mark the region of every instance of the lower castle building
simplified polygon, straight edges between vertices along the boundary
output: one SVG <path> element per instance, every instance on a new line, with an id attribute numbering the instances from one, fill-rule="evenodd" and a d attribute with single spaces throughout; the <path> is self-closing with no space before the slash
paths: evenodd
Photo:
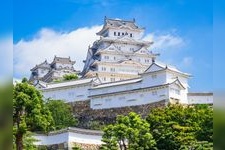
<path id="1" fill-rule="evenodd" d="M 62 79 L 64 75 L 71 74 L 78 74 L 79 72 L 80 71 L 76 71 L 73 66 L 75 63 L 75 61 L 72 61 L 69 56 L 69 58 L 59 57 L 55 56 L 52 62 L 50 63 L 47 62 L 47 60 L 37 65 L 30 70 L 31 72 L 30 78 L 29 81 L 35 84 L 37 81 L 41 81 L 46 82 L 48 83 L 53 81 Z"/>
<path id="2" fill-rule="evenodd" d="M 98 76 L 94 77 L 56 83 L 46 83 L 41 81 L 37 82 L 35 86 L 41 90 L 45 98 L 57 99 L 61 99 L 68 103 L 72 102 L 85 101 L 90 101 L 90 109 L 105 109 L 148 104 L 164 100 L 165 104 L 170 103 L 192 104 L 201 103 L 208 104 L 213 103 L 212 93 L 188 93 L 189 88 L 188 81 L 191 75 L 182 72 L 173 66 L 168 65 L 158 62 L 153 61 L 144 73 L 138 75 L 141 77 L 124 80 L 113 82 L 103 83 L 99 80 Z"/>

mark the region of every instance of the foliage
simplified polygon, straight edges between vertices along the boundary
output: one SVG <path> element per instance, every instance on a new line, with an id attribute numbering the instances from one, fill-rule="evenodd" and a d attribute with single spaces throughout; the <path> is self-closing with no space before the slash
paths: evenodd
<path id="1" fill-rule="evenodd" d="M 37 150 L 37 146 L 33 144 L 35 143 L 34 142 L 38 141 L 32 137 L 32 133 L 28 131 L 23 137 L 23 149 L 26 150 Z M 14 146 L 13 144 L 13 150 L 17 149 L 16 148 L 15 142 L 13 142 Z M 15 136 L 13 136 L 13 141 L 15 141 Z"/>
<path id="2" fill-rule="evenodd" d="M 24 149 L 23 148 L 23 138 L 27 131 L 41 131 L 48 132 L 53 126 L 53 120 L 50 112 L 45 105 L 45 103 L 42 98 L 42 96 L 39 91 L 32 86 L 30 85 L 26 82 L 21 82 L 23 83 L 17 83 L 13 88 L 13 129 L 15 138 L 15 142 L 18 150 Z"/>
<path id="3" fill-rule="evenodd" d="M 63 76 L 63 80 L 67 81 L 70 80 L 74 80 L 78 79 L 78 75 L 76 74 L 67 74 Z"/>
<path id="4" fill-rule="evenodd" d="M 11 142 L 12 136 L 12 90 L 13 86 L 12 85 L 10 80 L 10 82 L 6 81 L 5 83 L 0 82 L 0 130 L 0 149 L 8 150 L 12 149 L 12 140 Z"/>
<path id="5" fill-rule="evenodd" d="M 146 119 L 141 119 L 136 113 L 131 113 L 127 116 L 118 116 L 117 119 L 116 124 L 107 126 L 104 130 L 103 138 L 102 140 L 104 143 L 101 148 L 103 150 L 117 150 L 119 145 L 119 149 L 136 150 L 146 150 L 153 149 L 174 150 L 172 149 L 181 150 L 213 150 L 213 109 L 208 105 L 204 105 L 186 106 L 175 104 L 177 105 L 169 105 L 164 108 L 156 108 L 152 109 L 150 113 Z"/>
<path id="6" fill-rule="evenodd" d="M 149 131 L 149 124 L 138 115 L 137 114 L 132 112 L 127 116 L 118 116 L 115 124 L 113 125 L 108 125 L 108 126 L 104 128 L 104 132 L 102 141 L 105 143 L 101 147 L 102 150 L 117 150 L 119 145 L 120 150 L 147 150 L 156 149 L 155 146 L 155 141 Z"/>
<path id="7" fill-rule="evenodd" d="M 224 131 L 225 123 L 225 113 L 224 104 L 221 102 L 222 103 L 220 107 L 218 104 L 221 104 L 219 103 L 218 102 L 217 106 L 214 107 L 214 130 L 213 128 L 214 132 L 214 149 L 219 150 L 225 149 L 225 144 L 224 140 L 225 136 L 225 129 Z"/>
<path id="8" fill-rule="evenodd" d="M 88 128 L 94 130 L 103 130 L 106 125 L 105 125 L 103 121 L 93 120 L 92 120 L 88 122 Z"/>
<path id="9" fill-rule="evenodd" d="M 76 125 L 78 121 L 74 118 L 72 113 L 72 109 L 70 105 L 61 100 L 48 100 L 47 102 L 47 106 L 51 113 L 53 118 L 54 124 L 55 129 L 57 130 L 68 127 Z"/>
<path id="10" fill-rule="evenodd" d="M 78 145 L 74 144 L 74 147 L 73 145 L 72 150 L 82 150 Z"/>
<path id="11" fill-rule="evenodd" d="M 147 118 L 147 120 L 150 125 L 150 131 L 156 141 L 158 149 L 163 149 L 167 150 L 174 149 L 194 149 L 202 147 L 206 147 L 212 145 L 213 123 L 213 117 L 212 119 L 213 109 L 206 105 L 187 106 L 185 107 L 181 105 L 171 105 L 165 108 L 159 108 L 153 109 Z"/>

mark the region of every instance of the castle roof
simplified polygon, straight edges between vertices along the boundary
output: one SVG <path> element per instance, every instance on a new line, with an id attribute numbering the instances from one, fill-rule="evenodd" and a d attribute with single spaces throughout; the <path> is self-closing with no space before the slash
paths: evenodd
<path id="1" fill-rule="evenodd" d="M 113 86 L 117 86 L 121 85 L 134 83 L 142 81 L 142 78 L 134 78 L 130 79 L 118 81 L 113 82 L 105 83 L 100 84 L 93 87 L 90 89 L 95 89 L 109 87 Z"/>
<path id="2" fill-rule="evenodd" d="M 72 61 L 69 56 L 68 58 L 65 57 L 59 57 L 55 56 L 53 62 L 51 64 L 57 63 L 68 64 L 75 64 L 75 61 Z"/>
<path id="3" fill-rule="evenodd" d="M 153 72 L 164 70 L 169 70 L 183 75 L 187 77 L 190 77 L 191 75 L 187 73 L 182 72 L 179 70 L 174 66 L 165 64 L 161 62 L 157 61 L 153 61 L 152 63 L 146 70 L 143 74 Z"/>
<path id="4" fill-rule="evenodd" d="M 148 47 L 149 46 L 154 43 L 152 42 L 142 40 L 134 39 L 128 36 L 124 35 L 125 36 L 115 37 L 101 37 L 99 41 L 99 42 L 103 42 L 101 41 L 105 42 L 120 43 L 125 43 L 123 44 L 127 43 L 132 44 L 136 44 L 146 46 Z"/>
<path id="5" fill-rule="evenodd" d="M 90 82 L 94 81 L 99 82 L 97 80 L 99 79 L 95 77 L 91 77 L 93 78 L 87 78 L 74 80 L 66 81 L 59 82 L 53 83 L 46 83 L 44 89 L 49 89 L 60 88 L 64 87 L 73 86 L 77 85 L 90 83 Z"/>
<path id="6" fill-rule="evenodd" d="M 31 69 L 29 70 L 32 71 L 33 71 L 37 69 L 38 68 L 43 68 L 50 69 L 50 65 L 47 61 L 46 59 L 45 61 L 37 65 Z"/>
<path id="7" fill-rule="evenodd" d="M 181 83 L 179 79 L 175 79 L 174 81 L 168 83 L 157 85 L 146 87 L 137 88 L 125 90 L 123 91 L 118 91 L 106 93 L 104 93 L 93 95 L 88 96 L 91 97 L 95 97 L 113 94 L 120 93 L 122 93 L 130 91 L 136 91 L 146 89 L 152 89 L 160 87 L 169 86 L 174 84 L 178 85 L 181 89 L 185 89 L 185 88 L 182 83 Z M 143 79 L 139 78 L 135 78 L 137 79 L 130 79 L 122 81 L 115 82 L 109 83 L 104 83 L 90 89 L 90 90 L 93 89 L 93 90 L 97 88 L 105 88 L 113 86 L 125 85 L 137 82 L 139 82 Z"/>
<path id="8" fill-rule="evenodd" d="M 102 27 L 102 30 L 95 34 L 100 35 L 107 29 L 110 28 L 127 28 L 137 30 L 142 30 L 145 28 L 139 28 L 135 23 L 135 19 L 131 20 L 124 20 L 120 19 L 116 18 L 118 19 L 113 19 L 105 17 L 103 29 Z"/>
<path id="9" fill-rule="evenodd" d="M 128 26 L 132 28 L 137 29 L 138 27 L 135 23 L 135 22 L 134 18 L 133 20 L 127 20 L 117 19 L 119 18 L 114 19 L 106 18 L 105 16 L 105 24 L 110 26 L 117 27 L 124 26 Z"/>

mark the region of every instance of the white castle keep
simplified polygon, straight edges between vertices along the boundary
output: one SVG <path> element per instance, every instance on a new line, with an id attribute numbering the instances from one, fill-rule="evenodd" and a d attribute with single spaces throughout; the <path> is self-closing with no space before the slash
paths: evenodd
<path id="1" fill-rule="evenodd" d="M 64 100 L 66 102 L 90 101 L 90 109 L 100 109 L 117 108 L 129 106 L 135 106 L 149 104 L 162 101 L 165 101 L 165 105 L 170 102 L 171 103 L 194 104 L 198 103 L 211 104 L 213 103 L 213 98 L 212 93 L 188 93 L 189 88 L 188 81 L 191 75 L 178 70 L 176 67 L 162 63 L 156 60 L 157 55 L 147 49 L 154 43 L 151 41 L 144 41 L 141 39 L 145 28 L 140 28 L 135 24 L 135 20 L 129 21 L 105 18 L 103 29 L 96 34 L 100 35 L 100 39 L 94 42 L 92 46 L 88 48 L 87 56 L 83 70 L 81 73 L 82 77 L 81 79 L 56 83 L 52 82 L 47 84 L 44 80 L 37 80 L 35 86 L 41 90 L 45 98 L 60 99 Z M 33 73 L 36 69 L 32 69 Z M 74 70 L 71 65 L 70 68 Z"/>
<path id="2" fill-rule="evenodd" d="M 82 73 L 83 77 L 93 77 L 97 74 L 102 83 L 118 81 L 133 78 L 139 77 L 139 74 L 144 72 L 149 66 L 155 58 L 157 54 L 154 54 L 147 49 L 154 43 L 151 41 L 144 41 L 141 39 L 144 32 L 144 28 L 141 28 L 136 25 L 135 20 L 129 21 L 115 19 L 111 19 L 105 18 L 103 28 L 96 34 L 100 36 L 100 39 L 94 42 L 92 46 L 88 48 L 87 57 L 84 62 L 85 64 Z"/>

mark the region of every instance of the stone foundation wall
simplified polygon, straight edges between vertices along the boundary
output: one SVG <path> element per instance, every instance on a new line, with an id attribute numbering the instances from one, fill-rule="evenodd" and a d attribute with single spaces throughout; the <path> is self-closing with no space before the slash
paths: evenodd
<path id="1" fill-rule="evenodd" d="M 99 150 L 100 149 L 100 145 L 91 144 L 77 143 L 72 143 L 83 150 Z"/>
<path id="2" fill-rule="evenodd" d="M 139 114 L 143 117 L 145 118 L 149 113 L 152 108 L 159 107 L 165 107 L 165 100 L 149 104 L 134 106 L 125 107 L 117 108 L 103 109 L 99 109 L 95 110 L 90 108 L 90 100 L 86 100 L 88 101 L 82 101 L 70 103 L 71 104 L 73 108 L 73 112 L 76 118 L 78 118 L 79 122 L 78 127 L 83 128 L 89 129 L 92 128 L 93 130 L 93 125 L 95 126 L 108 124 L 113 123 L 115 122 L 117 114 L 118 115 L 126 115 L 130 112 L 135 112 Z"/>

